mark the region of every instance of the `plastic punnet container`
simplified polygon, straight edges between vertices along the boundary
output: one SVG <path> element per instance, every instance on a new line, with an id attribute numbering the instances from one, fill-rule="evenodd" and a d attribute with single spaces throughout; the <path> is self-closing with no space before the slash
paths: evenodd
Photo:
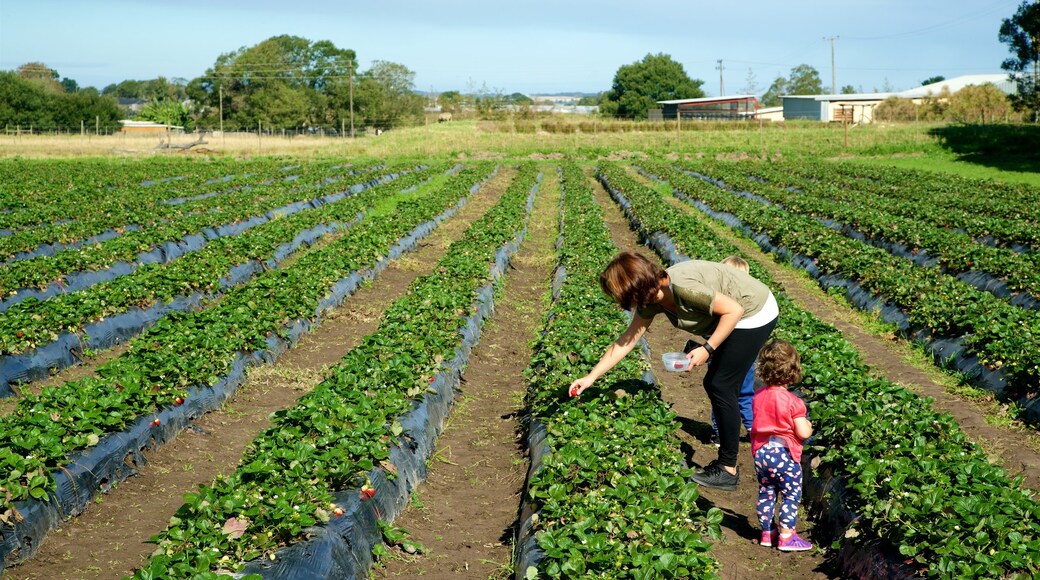
<path id="1" fill-rule="evenodd" d="M 689 360 L 686 358 L 686 354 L 681 352 L 669 352 L 662 355 L 662 359 L 665 370 L 675 372 L 685 371 L 689 369 L 691 365 Z"/>

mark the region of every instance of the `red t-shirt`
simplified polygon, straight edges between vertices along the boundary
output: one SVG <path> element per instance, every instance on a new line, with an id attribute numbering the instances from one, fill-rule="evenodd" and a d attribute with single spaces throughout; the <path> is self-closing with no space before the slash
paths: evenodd
<path id="1" fill-rule="evenodd" d="M 750 438 L 753 454 L 770 440 L 771 435 L 782 438 L 794 461 L 800 462 L 803 444 L 795 434 L 794 427 L 794 419 L 807 416 L 807 408 L 801 399 L 788 391 L 784 386 L 768 386 L 756 392 L 753 398 L 753 424 L 750 434 Z"/>

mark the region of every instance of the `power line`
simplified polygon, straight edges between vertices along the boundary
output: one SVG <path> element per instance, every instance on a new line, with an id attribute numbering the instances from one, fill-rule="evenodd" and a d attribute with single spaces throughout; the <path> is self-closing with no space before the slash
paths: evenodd
<path id="1" fill-rule="evenodd" d="M 1001 10 L 1006 10 L 1006 7 L 1013 4 L 1018 5 L 1019 1 L 1010 2 L 1007 0 L 1001 0 L 984 9 L 969 13 L 951 20 L 918 29 L 885 35 L 869 37 L 847 37 L 848 40 L 883 40 L 915 35 L 925 32 L 929 32 L 943 28 L 969 20 L 975 19 L 980 16 L 992 13 Z"/>

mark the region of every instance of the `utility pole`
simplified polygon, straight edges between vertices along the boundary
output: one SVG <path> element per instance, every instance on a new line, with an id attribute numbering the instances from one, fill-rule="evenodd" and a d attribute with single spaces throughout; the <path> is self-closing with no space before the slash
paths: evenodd
<path id="1" fill-rule="evenodd" d="M 350 133 L 351 139 L 355 137 L 354 113 L 353 96 L 353 77 L 354 60 L 350 59 L 348 62 L 349 69 L 349 97 L 350 119 Z"/>
<path id="2" fill-rule="evenodd" d="M 839 39 L 839 36 L 832 36 L 830 37 L 824 37 L 823 39 L 830 42 L 831 48 L 831 59 L 832 77 L 831 94 L 838 94 L 838 90 L 836 84 L 835 59 L 835 51 L 834 44 L 835 40 Z"/>
<path id="3" fill-rule="evenodd" d="M 219 110 L 220 122 L 219 122 L 222 141 L 224 144 L 224 140 L 223 111 L 223 93 L 222 78 L 219 87 Z"/>
<path id="4" fill-rule="evenodd" d="M 724 60 L 720 59 L 716 61 L 718 62 L 716 69 L 719 70 L 720 78 L 720 91 L 719 96 L 721 97 L 725 95 L 724 83 L 723 74 L 724 69 L 723 65 L 723 61 Z"/>

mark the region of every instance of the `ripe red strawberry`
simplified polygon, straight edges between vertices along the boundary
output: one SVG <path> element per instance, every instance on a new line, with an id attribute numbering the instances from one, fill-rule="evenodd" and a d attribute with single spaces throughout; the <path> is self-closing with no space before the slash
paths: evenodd
<path id="1" fill-rule="evenodd" d="M 374 488 L 366 484 L 361 487 L 360 494 L 362 499 L 365 500 L 370 499 L 374 496 L 375 492 Z"/>
<path id="2" fill-rule="evenodd" d="M 339 517 L 343 515 L 344 514 L 344 510 L 340 507 L 336 507 L 333 511 L 333 513 L 335 517 Z"/>
<path id="3" fill-rule="evenodd" d="M 151 426 L 153 427 L 157 427 L 160 426 L 161 422 L 159 418 L 157 417 L 151 422 Z"/>
<path id="4" fill-rule="evenodd" d="M 184 400 L 182 397 L 176 397 L 173 403 L 175 407 L 179 406 L 183 404 Z"/>

